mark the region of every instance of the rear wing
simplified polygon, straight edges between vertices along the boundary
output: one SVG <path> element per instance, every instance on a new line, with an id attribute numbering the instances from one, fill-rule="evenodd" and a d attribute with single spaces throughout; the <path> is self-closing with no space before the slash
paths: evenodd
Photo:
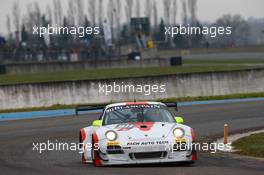
<path id="1" fill-rule="evenodd" d="M 91 111 L 98 110 L 102 110 L 106 107 L 104 106 L 91 106 L 79 105 L 75 107 L 75 115 L 77 115 L 78 117 L 79 113 L 79 112 L 84 111 Z"/>
<path id="2" fill-rule="evenodd" d="M 79 112 L 84 111 L 91 111 L 98 110 L 102 110 L 106 107 L 104 106 L 91 106 L 83 105 L 79 105 L 75 107 L 75 115 L 77 115 L 78 117 L 79 113 Z M 164 103 L 167 107 L 171 108 L 175 108 L 176 111 L 178 111 L 178 106 L 177 102 L 172 102 L 174 103 Z"/>
<path id="3" fill-rule="evenodd" d="M 171 108 L 175 108 L 176 111 L 178 111 L 178 106 L 177 102 L 172 102 L 174 103 L 164 103 L 167 107 Z"/>

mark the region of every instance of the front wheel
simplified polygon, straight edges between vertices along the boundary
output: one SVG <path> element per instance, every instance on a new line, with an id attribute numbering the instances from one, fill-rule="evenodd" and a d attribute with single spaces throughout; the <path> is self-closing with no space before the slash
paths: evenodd
<path id="1" fill-rule="evenodd" d="M 94 146 L 96 142 L 95 143 L 93 138 L 92 142 L 91 157 L 93 164 L 95 167 L 99 167 L 102 166 L 101 161 L 98 154 L 97 150 L 95 150 L 95 146 Z"/>
<path id="2" fill-rule="evenodd" d="M 82 164 L 87 164 L 87 162 L 85 158 L 85 152 L 84 154 L 85 148 L 83 144 L 81 147 L 81 143 L 83 143 L 83 138 L 82 133 L 80 130 L 79 137 L 79 141 L 80 145 L 79 149 L 83 149 L 83 153 L 80 155 L 82 155 L 81 160 L 82 158 Z"/>

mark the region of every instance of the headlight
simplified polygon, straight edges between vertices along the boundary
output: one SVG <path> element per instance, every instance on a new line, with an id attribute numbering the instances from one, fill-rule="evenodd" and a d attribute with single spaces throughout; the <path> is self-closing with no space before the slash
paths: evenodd
<path id="1" fill-rule="evenodd" d="M 175 128 L 173 131 L 173 133 L 176 138 L 180 138 L 184 137 L 185 134 L 183 129 L 179 128 Z"/>
<path id="2" fill-rule="evenodd" d="M 117 133 L 113 131 L 107 131 L 105 134 L 106 138 L 110 141 L 113 141 L 117 139 Z"/>

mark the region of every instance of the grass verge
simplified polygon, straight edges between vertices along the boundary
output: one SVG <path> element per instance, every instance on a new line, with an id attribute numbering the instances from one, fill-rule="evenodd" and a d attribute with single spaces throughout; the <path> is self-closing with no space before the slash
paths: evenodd
<path id="1" fill-rule="evenodd" d="M 226 48 L 202 48 L 184 49 L 179 49 L 167 50 L 159 51 L 159 53 L 161 56 L 162 57 L 168 57 L 177 55 L 181 55 L 182 52 L 186 52 L 190 54 L 203 54 L 214 53 L 212 54 L 219 53 L 243 53 L 248 52 L 246 53 L 257 52 L 263 52 L 264 50 L 264 45 L 257 45 L 259 46 L 247 47 L 240 47 L 230 48 L 232 47 Z"/>
<path id="2" fill-rule="evenodd" d="M 255 58 L 251 59 L 252 58 L 244 59 L 239 59 L 229 58 L 215 59 L 209 58 L 211 59 L 202 59 L 196 58 L 198 59 L 193 58 L 183 59 L 183 64 L 188 65 L 193 64 L 197 64 L 202 65 L 200 64 L 215 65 L 219 65 L 219 64 L 231 66 L 229 65 L 258 65 L 263 66 L 264 62 L 264 59 L 259 59 Z"/>
<path id="3" fill-rule="evenodd" d="M 243 70 L 247 69 L 260 68 L 256 66 L 236 65 L 229 66 L 217 65 L 209 65 L 211 66 L 205 65 L 190 66 L 186 66 L 161 67 L 143 68 L 109 69 L 80 70 L 74 71 L 65 72 L 43 73 L 31 74 L 9 75 L 0 75 L 0 85 L 20 84 L 27 83 L 33 83 L 56 82 L 68 81 L 85 80 L 107 79 L 112 78 L 123 78 L 140 77 L 151 76 L 164 75 L 168 75 L 186 73 L 212 72 L 222 71 L 226 71 Z"/>
<path id="4" fill-rule="evenodd" d="M 259 157 L 264 158 L 264 133 L 260 133 L 256 134 L 253 134 L 249 136 L 239 139 L 232 144 L 236 150 L 239 150 L 236 153 L 249 156 Z"/>
<path id="5" fill-rule="evenodd" d="M 249 98 L 253 98 L 264 97 L 264 92 L 261 92 L 259 93 L 238 94 L 223 95 L 215 96 L 207 96 L 191 97 L 173 98 L 165 99 L 155 100 L 153 101 L 168 102 L 180 102 L 195 101 L 214 100 L 233 99 Z M 68 109 L 75 108 L 76 105 L 61 105 L 57 104 L 49 107 L 38 107 L 32 108 L 14 109 L 0 110 L 0 114 L 1 113 L 22 112 L 33 111 L 52 110 L 63 109 Z M 80 104 L 83 105 L 95 106 L 98 105 L 106 105 L 104 104 L 99 104 L 92 103 L 88 104 Z M 150 99 L 149 101 L 151 101 Z M 109 103 L 111 103 L 110 101 Z"/>

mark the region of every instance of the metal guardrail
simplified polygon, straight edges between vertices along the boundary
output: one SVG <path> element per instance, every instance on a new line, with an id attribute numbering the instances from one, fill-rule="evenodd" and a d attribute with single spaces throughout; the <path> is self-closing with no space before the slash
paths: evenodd
<path id="1" fill-rule="evenodd" d="M 79 112 L 84 111 L 89 111 L 98 110 L 102 110 L 106 107 L 104 106 L 95 106 L 97 107 L 93 106 L 81 105 L 79 105 L 75 107 L 75 115 L 78 116 L 79 114 Z"/>

